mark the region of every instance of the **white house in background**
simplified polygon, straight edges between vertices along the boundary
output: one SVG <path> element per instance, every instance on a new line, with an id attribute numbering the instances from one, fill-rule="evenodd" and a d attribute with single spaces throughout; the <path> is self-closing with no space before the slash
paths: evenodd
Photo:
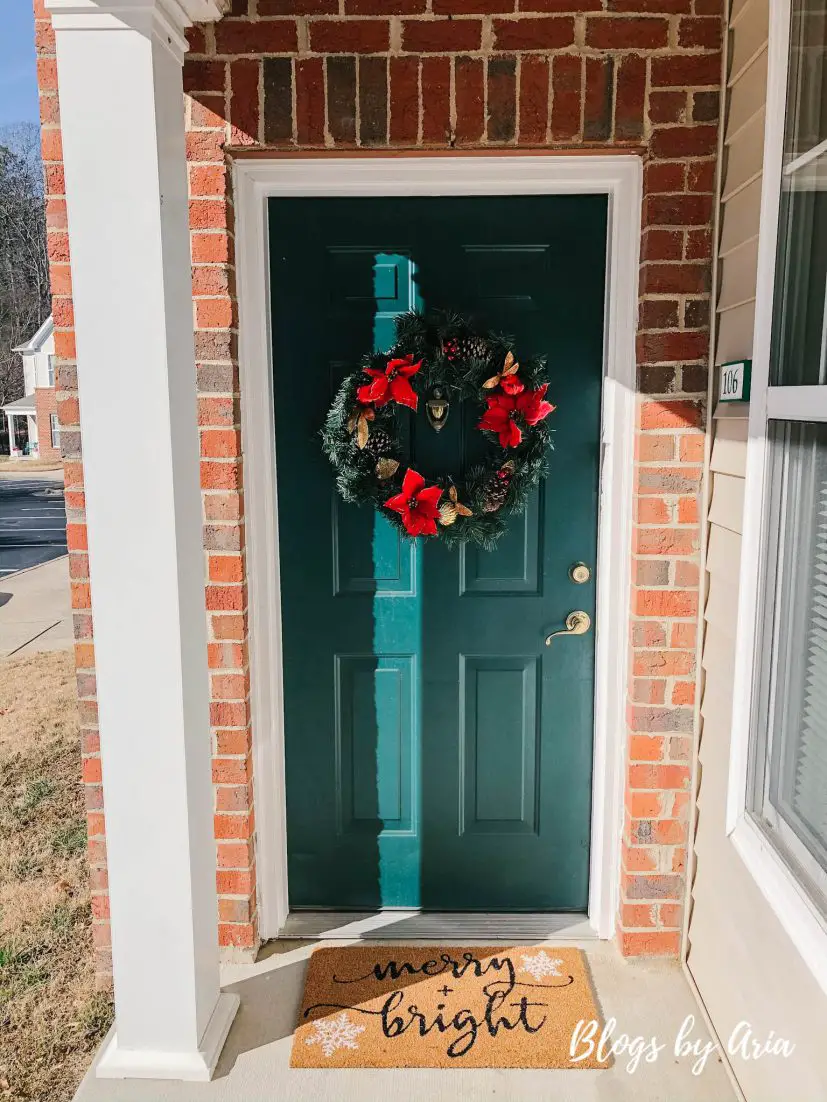
<path id="1" fill-rule="evenodd" d="M 24 375 L 24 396 L 3 406 L 2 410 L 7 419 L 10 455 L 20 457 L 26 454 L 33 458 L 60 459 L 59 428 L 57 418 L 54 370 L 54 321 L 50 315 L 27 343 L 13 350 L 22 355 Z M 22 432 L 24 418 L 26 422 L 27 436 Z"/>

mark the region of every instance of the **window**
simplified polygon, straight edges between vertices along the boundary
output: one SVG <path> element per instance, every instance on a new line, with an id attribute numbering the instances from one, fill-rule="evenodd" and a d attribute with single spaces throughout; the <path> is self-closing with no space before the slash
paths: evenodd
<path id="1" fill-rule="evenodd" d="M 827 0 L 792 0 L 792 12 L 779 3 L 774 17 L 776 67 L 786 67 L 786 100 L 781 102 L 782 81 L 769 79 L 762 232 L 749 447 L 736 695 L 742 685 L 746 705 L 742 726 L 745 730 L 739 750 L 737 718 L 732 760 L 728 825 L 735 842 L 782 921 L 804 933 L 799 943 L 813 947 L 815 934 L 827 932 L 827 93 L 826 48 Z M 741 823 L 758 831 L 763 842 L 751 847 Z M 773 869 L 768 869 L 766 841 L 770 841 Z"/>
<path id="2" fill-rule="evenodd" d="M 60 429 L 58 419 L 56 414 L 50 414 L 50 421 L 51 445 L 54 449 L 60 449 Z"/>
<path id="3" fill-rule="evenodd" d="M 48 386 L 52 387 L 55 383 L 55 370 L 54 363 L 55 357 L 52 355 L 48 355 Z"/>
<path id="4" fill-rule="evenodd" d="M 794 869 L 815 903 L 826 910 L 827 898 L 827 425 L 798 421 L 770 422 L 769 531 L 772 535 L 767 557 L 766 613 L 763 619 L 763 654 L 760 661 L 757 718 L 750 771 L 750 810 Z"/>
<path id="5" fill-rule="evenodd" d="M 772 386 L 827 384 L 827 330 L 825 326 L 825 290 L 827 274 L 827 111 L 825 71 L 825 3 L 821 0 L 805 9 L 803 0 L 794 0 L 783 156 L 777 258 L 775 318 L 770 380 Z"/>

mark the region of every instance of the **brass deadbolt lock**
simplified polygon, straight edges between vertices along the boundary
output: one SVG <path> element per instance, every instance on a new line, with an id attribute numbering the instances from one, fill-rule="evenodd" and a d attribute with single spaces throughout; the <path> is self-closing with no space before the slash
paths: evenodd
<path id="1" fill-rule="evenodd" d="M 572 581 L 577 584 L 583 584 L 589 581 L 591 577 L 591 570 L 584 562 L 577 562 L 572 565 L 569 570 L 569 576 Z"/>

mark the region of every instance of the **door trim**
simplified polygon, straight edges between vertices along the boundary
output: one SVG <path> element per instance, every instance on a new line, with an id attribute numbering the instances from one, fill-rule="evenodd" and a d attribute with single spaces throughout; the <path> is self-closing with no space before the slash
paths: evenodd
<path id="1" fill-rule="evenodd" d="M 268 240 L 267 199 L 276 196 L 294 197 L 605 194 L 609 196 L 597 576 L 597 617 L 591 843 L 588 918 L 599 938 L 611 938 L 615 932 L 620 876 L 632 555 L 632 487 L 636 398 L 635 341 L 642 196 L 642 163 L 637 155 L 416 155 L 327 156 L 290 156 L 235 160 L 233 168 L 236 218 L 236 253 L 239 317 L 239 351 L 248 582 L 249 634 L 259 923 L 262 938 L 276 937 L 288 917 L 288 908 L 280 586 Z"/>

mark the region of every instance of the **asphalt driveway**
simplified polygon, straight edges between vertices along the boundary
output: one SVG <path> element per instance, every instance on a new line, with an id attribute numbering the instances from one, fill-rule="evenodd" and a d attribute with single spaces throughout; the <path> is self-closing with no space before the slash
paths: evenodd
<path id="1" fill-rule="evenodd" d="M 65 526 L 66 522 L 62 479 L 49 472 L 38 477 L 21 475 L 0 478 L 0 578 L 24 569 L 44 563 L 67 553 Z"/>

